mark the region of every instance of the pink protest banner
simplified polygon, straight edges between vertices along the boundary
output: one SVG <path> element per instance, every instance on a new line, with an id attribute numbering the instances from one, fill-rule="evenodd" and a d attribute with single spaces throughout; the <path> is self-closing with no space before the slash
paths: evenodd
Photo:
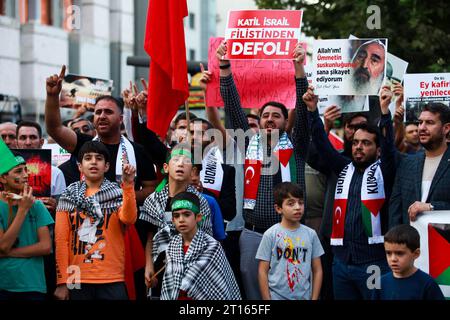
<path id="1" fill-rule="evenodd" d="M 227 59 L 233 60 L 244 59 L 266 59 L 273 60 L 292 59 L 295 46 L 300 39 L 301 31 L 302 11 L 296 10 L 246 10 L 242 11 L 230 11 L 228 17 L 227 28 L 225 32 L 225 36 L 228 46 Z"/>
<path id="2" fill-rule="evenodd" d="M 293 61 L 289 60 L 234 60 L 232 64 L 233 77 L 241 99 L 241 104 L 243 108 L 259 108 L 265 103 L 271 101 L 276 101 L 284 104 L 288 108 L 294 108 L 296 98 Z M 216 51 L 220 44 L 225 38 L 218 37 L 216 38 L 210 38 L 208 57 L 208 70 L 212 73 L 211 82 L 208 84 L 206 92 L 206 107 L 223 107 L 224 104 L 220 94 L 219 71 L 220 73 L 219 64 L 216 55 Z M 311 74 L 307 72 L 307 77 L 311 79 Z M 305 49 L 306 51 L 306 44 L 302 44 Z"/>

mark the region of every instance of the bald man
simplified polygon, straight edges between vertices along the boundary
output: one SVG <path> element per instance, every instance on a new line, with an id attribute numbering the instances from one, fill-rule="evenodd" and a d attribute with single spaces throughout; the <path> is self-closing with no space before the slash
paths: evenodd
<path id="1" fill-rule="evenodd" d="M 14 149 L 17 148 L 17 142 L 16 131 L 17 125 L 11 122 L 0 123 L 0 135 L 3 140 L 10 149 Z"/>

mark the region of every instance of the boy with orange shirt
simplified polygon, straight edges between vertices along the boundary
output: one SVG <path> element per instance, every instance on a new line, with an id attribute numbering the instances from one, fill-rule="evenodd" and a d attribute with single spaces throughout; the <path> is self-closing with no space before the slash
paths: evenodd
<path id="1" fill-rule="evenodd" d="M 137 217 L 134 186 L 135 168 L 128 164 L 123 165 L 122 183 L 121 188 L 107 180 L 104 176 L 109 167 L 109 153 L 105 146 L 99 142 L 91 141 L 84 144 L 78 155 L 79 169 L 86 179 L 71 184 L 61 196 L 57 209 L 55 237 L 56 247 L 57 277 L 57 288 L 54 295 L 60 300 L 124 300 L 128 299 L 125 283 L 124 271 L 125 267 L 124 240 L 125 227 L 134 223 Z"/>

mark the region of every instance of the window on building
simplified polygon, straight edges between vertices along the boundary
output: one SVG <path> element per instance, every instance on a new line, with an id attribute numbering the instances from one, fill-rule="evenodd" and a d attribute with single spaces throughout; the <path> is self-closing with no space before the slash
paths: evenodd
<path id="1" fill-rule="evenodd" d="M 194 61 L 196 60 L 195 57 L 196 53 L 194 49 L 190 49 L 189 52 L 189 59 L 190 61 Z"/>
<path id="2" fill-rule="evenodd" d="M 0 15 L 8 16 L 13 18 L 17 17 L 17 13 L 16 10 L 18 9 L 17 6 L 16 0 L 0 0 Z"/>
<path id="3" fill-rule="evenodd" d="M 189 13 L 189 25 L 190 29 L 193 29 L 191 30 L 195 29 L 195 14 L 193 13 Z"/>
<path id="4" fill-rule="evenodd" d="M 53 25 L 52 20 L 53 22 L 53 11 L 52 0 L 41 0 L 41 24 L 46 25 Z"/>

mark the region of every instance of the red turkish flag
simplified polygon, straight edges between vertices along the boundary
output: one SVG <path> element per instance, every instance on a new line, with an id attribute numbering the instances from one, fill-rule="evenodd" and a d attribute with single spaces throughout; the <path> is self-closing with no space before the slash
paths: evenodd
<path id="1" fill-rule="evenodd" d="M 150 0 L 148 9 L 145 38 L 144 43 L 144 48 L 151 58 L 150 67 L 148 100 L 147 109 L 147 127 L 161 137 L 165 137 L 170 123 L 180 106 L 184 104 L 189 95 L 189 88 L 187 74 L 186 52 L 183 19 L 188 13 L 186 0 Z"/>
<path id="2" fill-rule="evenodd" d="M 334 203 L 333 212 L 333 218 L 332 233 L 331 238 L 336 239 L 341 239 L 344 237 L 344 233 L 345 219 L 346 213 L 347 199 L 335 199 Z"/>
<path id="3" fill-rule="evenodd" d="M 246 159 L 244 167 L 245 168 L 244 179 L 244 199 L 251 199 L 256 200 L 257 194 L 261 173 L 262 162 L 259 160 L 252 160 Z"/>

